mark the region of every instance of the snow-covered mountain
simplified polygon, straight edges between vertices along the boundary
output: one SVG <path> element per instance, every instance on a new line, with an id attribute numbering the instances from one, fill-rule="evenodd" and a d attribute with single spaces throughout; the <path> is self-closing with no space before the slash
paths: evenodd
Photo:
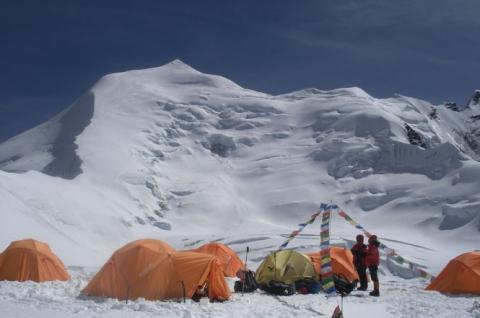
<path id="1" fill-rule="evenodd" d="M 463 112 L 464 114 L 464 120 L 465 124 L 463 136 L 463 140 L 466 148 L 470 149 L 473 154 L 472 157 L 476 159 L 476 160 L 480 160 L 480 90 L 475 90 L 467 106 Z"/>
<path id="2" fill-rule="evenodd" d="M 447 123 L 443 128 L 450 131 L 456 142 L 458 147 L 461 151 L 467 153 L 472 158 L 480 162 L 480 90 L 475 90 L 468 102 L 465 106 L 460 107 L 454 102 L 447 102 L 440 106 L 442 108 L 446 108 L 454 112 L 454 113 L 445 116 Z M 436 110 L 432 110 L 432 115 L 436 116 L 437 112 Z"/>
<path id="3" fill-rule="evenodd" d="M 401 251 L 407 246 L 422 245 L 417 251 L 408 250 L 408 255 L 437 271 L 456 253 L 474 248 L 480 237 L 480 166 L 478 149 L 465 141 L 465 133 L 480 114 L 480 107 L 473 102 L 466 111 L 457 112 L 445 107 L 435 107 L 427 102 L 403 96 L 378 100 L 357 87 L 325 91 L 311 89 L 275 96 L 243 88 L 223 77 L 204 74 L 177 60 L 161 67 L 106 75 L 71 106 L 47 122 L 7 141 L 0 145 L 0 247 L 5 247 L 11 240 L 29 237 L 47 241 L 67 264 L 100 266 L 116 247 L 138 237 L 167 238 L 181 242 L 193 237 L 238 238 L 236 242 L 265 239 L 264 249 L 271 249 L 292 229 L 316 210 L 320 202 L 336 202 L 370 230 L 377 233 Z M 339 222 L 331 231 L 339 237 L 352 238 L 356 233 L 351 227 Z"/>

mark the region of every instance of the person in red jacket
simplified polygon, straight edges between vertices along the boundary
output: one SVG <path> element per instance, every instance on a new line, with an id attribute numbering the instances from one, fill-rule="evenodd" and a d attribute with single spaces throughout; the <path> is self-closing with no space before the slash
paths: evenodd
<path id="1" fill-rule="evenodd" d="M 360 234 L 356 238 L 356 243 L 351 249 L 353 256 L 353 263 L 357 272 L 359 276 L 360 282 L 360 286 L 356 289 L 364 291 L 368 289 L 368 283 L 366 273 L 366 263 L 367 247 L 364 243 L 364 236 Z"/>
<path id="2" fill-rule="evenodd" d="M 369 270 L 370 275 L 374 285 L 374 290 L 369 294 L 372 296 L 376 296 L 376 297 L 380 296 L 379 289 L 378 271 L 379 261 L 379 254 L 378 247 L 380 244 L 378 240 L 376 235 L 371 235 L 368 241 L 369 244 L 367 250 L 366 260 L 366 264 Z"/>

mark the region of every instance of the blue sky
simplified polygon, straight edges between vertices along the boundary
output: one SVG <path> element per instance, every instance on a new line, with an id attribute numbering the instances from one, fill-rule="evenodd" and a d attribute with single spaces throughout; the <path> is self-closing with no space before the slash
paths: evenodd
<path id="1" fill-rule="evenodd" d="M 396 93 L 422 98 L 435 103 L 452 100 L 464 105 L 474 89 L 479 88 L 480 58 L 480 0 L 383 0 L 289 1 L 283 0 L 247 1 L 211 0 L 171 1 L 143 0 L 134 1 L 30 0 L 2 1 L 0 15 L 0 142 L 48 119 L 69 105 L 104 74 L 126 70 L 158 66 L 178 58 L 201 71 L 226 76 L 244 87 L 276 94 L 308 87 L 324 89 L 353 86 L 359 86 L 375 97 L 389 97 Z"/>

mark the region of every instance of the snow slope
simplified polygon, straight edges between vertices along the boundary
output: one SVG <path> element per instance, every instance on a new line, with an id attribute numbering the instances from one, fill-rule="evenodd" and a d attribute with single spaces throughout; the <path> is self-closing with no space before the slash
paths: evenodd
<path id="1" fill-rule="evenodd" d="M 245 89 L 222 77 L 200 73 L 177 59 L 163 67 L 106 75 L 71 106 L 51 120 L 0 145 L 0 197 L 3 203 L 0 242 L 5 247 L 13 238 L 34 237 L 50 242 L 67 264 L 96 265 L 122 243 L 138 237 L 151 236 L 162 238 L 195 234 L 237 234 L 288 231 L 315 210 L 320 202 L 336 202 L 372 231 L 402 241 L 406 240 L 405 231 L 412 232 L 419 242 L 443 244 L 450 241 L 455 252 L 471 248 L 479 236 L 478 227 L 480 207 L 480 164 L 464 153 L 451 132 L 459 122 L 448 108 L 439 109 L 439 119 L 430 118 L 431 105 L 426 102 L 402 96 L 383 100 L 373 98 L 359 88 L 350 88 L 327 91 L 308 89 L 283 95 L 273 96 Z M 404 128 L 405 122 L 424 138 L 427 149 L 409 144 Z"/>
<path id="2" fill-rule="evenodd" d="M 317 208 L 320 202 L 335 202 L 404 257 L 424 266 L 434 274 L 438 273 L 448 260 L 462 252 L 478 248 L 480 221 L 480 167 L 474 150 L 466 144 L 461 136 L 467 127 L 467 117 L 480 115 L 480 109 L 470 107 L 467 114 L 438 106 L 435 119 L 431 115 L 433 104 L 403 96 L 378 100 L 357 87 L 326 91 L 308 89 L 276 96 L 245 89 L 220 76 L 204 74 L 177 60 L 161 67 L 111 74 L 104 77 L 67 109 L 47 122 L 7 141 L 0 145 L 0 248 L 5 248 L 10 241 L 30 237 L 48 242 L 67 265 L 100 267 L 115 249 L 136 238 L 151 237 L 165 240 L 178 248 L 190 248 L 212 239 L 229 244 L 241 254 L 249 244 L 253 249 L 251 265 L 255 265 L 267 254 L 278 246 L 299 222 L 305 221 Z M 307 228 L 305 234 L 292 242 L 290 246 L 309 251 L 318 249 L 318 223 Z M 334 218 L 332 234 L 336 244 L 348 245 L 357 233 L 349 224 Z M 424 148 L 410 144 L 405 123 L 424 140 Z"/>
<path id="3" fill-rule="evenodd" d="M 303 316 L 330 315 L 338 299 L 325 299 L 321 296 L 268 297 L 260 293 L 243 297 L 236 295 L 231 302 L 203 307 L 195 303 L 156 302 L 136 301 L 125 304 L 112 299 L 103 301 L 78 298 L 78 294 L 91 276 L 117 248 L 134 239 L 148 237 L 163 239 L 180 249 L 188 249 L 213 240 L 228 244 L 244 258 L 246 245 L 250 246 L 249 265 L 255 269 L 263 257 L 279 246 L 297 224 L 308 219 L 321 202 L 334 202 L 401 255 L 436 275 L 451 257 L 478 247 L 480 220 L 480 167 L 476 151 L 463 137 L 474 128 L 473 120 L 480 112 L 476 104 L 460 112 L 437 106 L 436 116 L 432 116 L 433 104 L 403 96 L 378 100 L 357 87 L 326 91 L 308 89 L 276 96 L 245 89 L 220 76 L 204 74 L 177 60 L 161 67 L 107 75 L 64 111 L 45 123 L 0 144 L 0 249 L 4 248 L 13 240 L 31 237 L 47 242 L 68 266 L 73 276 L 72 281 L 43 284 L 0 282 L 0 308 L 4 315 L 22 317 L 33 316 L 69 317 L 166 316 L 202 317 L 237 316 Z M 391 271 L 409 278 L 408 271 L 388 262 L 382 254 L 382 298 L 378 300 L 352 297 L 345 301 L 345 312 L 365 313 L 373 317 L 411 317 L 413 313 L 425 317 L 480 317 L 471 297 L 452 298 L 422 290 L 426 283 L 419 279 L 405 280 L 392 276 Z M 349 246 L 358 232 L 343 220 L 333 217 L 331 233 L 334 244 Z M 301 251 L 316 251 L 319 245 L 319 221 L 289 244 Z M 413 145 L 406 124 L 421 139 L 422 146 Z"/>

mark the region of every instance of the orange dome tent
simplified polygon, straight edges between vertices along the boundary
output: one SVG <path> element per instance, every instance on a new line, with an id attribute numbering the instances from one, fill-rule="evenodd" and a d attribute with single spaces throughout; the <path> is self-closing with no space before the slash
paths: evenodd
<path id="1" fill-rule="evenodd" d="M 431 290 L 448 293 L 463 294 L 480 294 L 480 252 L 470 252 L 462 254 L 451 260 L 448 264 L 426 289 L 427 290 Z"/>
<path id="2" fill-rule="evenodd" d="M 208 295 L 210 299 L 221 300 L 227 300 L 231 294 L 223 274 L 220 262 L 215 256 L 205 254 L 189 252 L 177 252 L 170 246 L 162 241 L 151 239 L 144 239 L 132 242 L 117 250 L 89 283 L 82 292 L 86 295 L 108 297 L 122 299 L 136 299 L 141 297 L 150 300 L 157 300 L 187 297 L 191 298 L 199 286 L 208 285 Z"/>
<path id="3" fill-rule="evenodd" d="M 24 239 L 26 240 L 15 241 L 10 244 L 5 251 L 0 254 L 0 280 L 19 281 L 25 281 L 29 280 L 39 282 L 58 280 L 64 281 L 69 279 L 70 277 L 61 261 L 50 249 L 48 245 L 42 242 L 31 239 Z"/>
<path id="4" fill-rule="evenodd" d="M 350 250 L 340 247 L 336 247 L 334 246 L 330 248 L 330 254 L 332 262 L 332 269 L 334 274 L 341 274 L 351 282 L 359 279 L 358 274 L 355 269 L 353 263 L 353 256 Z M 321 273 L 321 263 L 320 252 L 310 253 L 307 254 L 311 259 L 317 273 Z"/>
<path id="5" fill-rule="evenodd" d="M 227 246 L 220 243 L 211 242 L 189 251 L 215 255 L 219 259 L 223 267 L 224 276 L 235 277 L 238 270 L 243 268 L 244 264 L 237 254 L 231 249 Z"/>

